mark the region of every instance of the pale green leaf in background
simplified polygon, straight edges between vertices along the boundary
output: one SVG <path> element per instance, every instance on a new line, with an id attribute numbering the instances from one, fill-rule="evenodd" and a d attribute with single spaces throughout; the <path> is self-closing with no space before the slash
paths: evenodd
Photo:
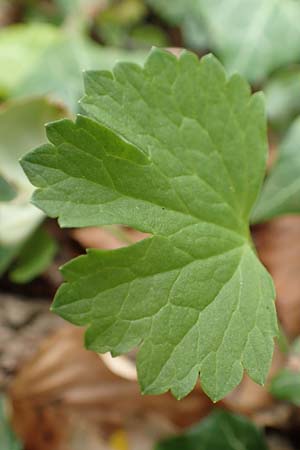
<path id="1" fill-rule="evenodd" d="M 255 82 L 260 81 L 275 69 L 300 59 L 300 2 L 295 0 L 221 0 L 198 0 L 199 7 L 208 29 L 212 47 L 225 65 L 229 72 L 238 72 L 245 75 L 249 80 Z"/>
<path id="2" fill-rule="evenodd" d="M 214 401 L 222 398 L 240 382 L 245 369 L 253 380 L 263 384 L 269 368 L 273 351 L 273 337 L 277 332 L 272 279 L 256 257 L 249 233 L 249 215 L 260 189 L 265 170 L 267 151 L 264 106 L 261 94 L 250 95 L 249 85 L 239 75 L 227 79 L 223 68 L 213 56 L 204 57 L 201 61 L 192 53 L 183 52 L 179 59 L 165 51 L 155 49 L 150 55 L 144 67 L 129 63 L 119 63 L 112 72 L 91 72 L 86 75 L 86 95 L 81 105 L 90 118 L 79 115 L 75 123 L 65 119 L 49 125 L 47 131 L 49 143 L 28 154 L 21 163 L 32 183 L 38 187 L 32 201 L 52 217 L 58 217 L 61 226 L 76 227 L 96 225 L 121 224 L 153 234 L 151 238 L 129 247 L 108 252 L 93 250 L 67 264 L 63 270 L 66 282 L 58 292 L 53 307 L 56 312 L 73 323 L 87 326 L 86 345 L 98 352 L 122 353 L 141 345 L 137 360 L 139 379 L 143 393 L 159 394 L 170 389 L 178 399 L 189 393 L 197 381 L 200 372 L 202 387 Z"/>
<path id="3" fill-rule="evenodd" d="M 203 420 L 199 425 L 192 428 L 186 433 L 176 437 L 168 439 L 156 445 L 154 450 L 267 450 L 268 448 L 262 432 L 251 421 L 244 417 L 220 410 L 215 410 L 210 416 Z"/>
<path id="4" fill-rule="evenodd" d="M 172 25 L 181 27 L 183 38 L 185 45 L 191 48 L 199 50 L 208 48 L 210 43 L 209 35 L 206 24 L 204 20 L 200 9 L 198 0 L 146 0 L 146 2 L 155 12 Z"/>
<path id="5" fill-rule="evenodd" d="M 300 406 L 300 372 L 299 368 L 300 348 L 300 338 L 297 338 L 293 343 L 290 348 L 290 353 L 289 358 L 290 364 L 286 367 L 278 372 L 272 379 L 269 388 L 270 393 L 276 398 L 280 400 L 289 402 L 297 406 Z"/>
<path id="6" fill-rule="evenodd" d="M 17 255 L 19 251 L 20 247 L 20 245 L 0 245 L 0 277 L 4 274 Z"/>
<path id="7" fill-rule="evenodd" d="M 280 71 L 269 79 L 264 87 L 264 91 L 266 98 L 266 102 L 268 118 L 272 126 L 282 131 L 287 129 L 293 119 L 300 114 L 300 66 L 296 66 Z"/>
<path id="8" fill-rule="evenodd" d="M 252 82 L 260 82 L 273 70 L 290 63 L 299 61 L 300 55 L 300 2 L 295 0 L 187 0 L 146 0 L 166 17 L 182 27 L 185 36 L 185 29 L 192 29 L 192 39 L 186 34 L 186 45 L 201 48 L 196 39 L 198 31 L 199 36 L 206 36 L 206 40 L 201 39 L 208 48 L 215 52 L 230 73 L 235 72 L 243 74 Z"/>
<path id="9" fill-rule="evenodd" d="M 269 390 L 272 395 L 277 399 L 287 401 L 296 405 L 296 406 L 300 406 L 300 371 L 293 371 L 290 369 L 283 369 L 272 379 Z"/>
<path id="10" fill-rule="evenodd" d="M 118 2 L 110 0 L 107 4 L 105 8 L 97 15 L 95 27 L 97 34 L 106 45 L 129 48 L 133 49 L 138 48 L 145 48 L 149 49 L 153 46 L 166 47 L 170 46 L 170 41 L 168 35 L 164 29 L 157 24 L 152 23 L 148 23 L 147 16 L 148 10 L 144 0 L 125 0 Z"/>
<path id="11" fill-rule="evenodd" d="M 18 259 L 10 273 L 10 279 L 16 283 L 25 283 L 29 282 L 46 270 L 52 261 L 58 248 L 54 239 L 45 231 L 41 228 L 38 228 L 26 241 L 18 253 Z"/>
<path id="12" fill-rule="evenodd" d="M 19 97 L 50 94 L 52 99 L 62 102 L 72 111 L 77 111 L 79 98 L 83 95 L 82 71 L 88 69 L 110 69 L 118 59 L 140 62 L 144 60 L 146 54 L 142 51 L 127 51 L 104 47 L 96 44 L 88 38 L 77 34 L 67 33 L 63 30 L 49 25 L 32 25 L 17 25 L 5 28 L 0 34 L 0 63 L 1 67 L 0 82 L 0 91 L 5 96 Z M 39 42 L 35 50 L 34 40 Z M 33 50 L 31 55 L 30 49 L 32 45 Z"/>
<path id="13" fill-rule="evenodd" d="M 5 201 L 9 201 L 13 199 L 15 197 L 16 193 L 13 187 L 0 175 L 0 202 Z"/>
<path id="14" fill-rule="evenodd" d="M 42 143 L 45 139 L 45 131 L 44 126 L 45 122 L 52 121 L 66 114 L 62 109 L 42 98 L 23 100 L 9 103 L 2 105 L 0 112 L 0 168 L 5 180 L 15 188 L 15 197 L 8 201 L 0 200 L 0 272 L 4 271 L 15 256 L 24 242 L 43 220 L 44 214 L 29 202 L 33 189 L 19 164 L 19 159 L 31 148 Z"/>
<path id="15" fill-rule="evenodd" d="M 153 26 L 148 24 L 141 26 L 136 26 L 132 31 L 130 35 L 131 41 L 136 45 L 143 47 L 151 48 L 152 46 L 161 47 L 170 47 L 170 41 L 167 36 L 165 32 L 161 30 L 158 26 Z"/>
<path id="16" fill-rule="evenodd" d="M 188 0 L 184 1 L 178 0 L 173 1 L 169 0 L 164 1 L 156 0 L 146 0 L 146 3 L 152 7 L 157 13 L 172 24 L 182 24 L 185 16 L 189 17 L 192 11 L 195 12 L 195 6 L 197 2 L 194 0 Z"/>
<path id="17" fill-rule="evenodd" d="M 56 28 L 46 24 L 31 24 L 29 25 L 16 25 L 3 28 L 0 32 L 0 64 L 1 68 L 0 75 L 0 96 L 5 97 L 12 95 L 18 85 L 31 73 L 44 51 L 58 40 L 59 36 Z"/>
<path id="18" fill-rule="evenodd" d="M 274 217 L 286 214 L 300 214 L 300 122 L 300 118 L 296 118 L 280 146 L 278 157 L 266 179 L 260 196 L 254 208 L 251 219 L 253 223 L 257 223 L 267 221 Z"/>

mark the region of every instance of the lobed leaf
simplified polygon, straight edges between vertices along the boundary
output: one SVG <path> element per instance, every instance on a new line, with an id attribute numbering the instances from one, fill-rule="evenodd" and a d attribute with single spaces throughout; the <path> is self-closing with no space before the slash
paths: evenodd
<path id="1" fill-rule="evenodd" d="M 273 337 L 277 331 L 272 280 L 255 255 L 249 232 L 249 216 L 263 180 L 267 152 L 264 107 L 260 93 L 251 96 L 248 84 L 237 75 L 227 79 L 222 67 L 214 57 L 208 56 L 199 61 L 193 53 L 183 52 L 178 60 L 166 51 L 153 50 L 143 68 L 131 63 L 119 63 L 112 72 L 89 72 L 86 77 L 86 95 L 81 105 L 89 117 L 79 116 L 75 123 L 66 119 L 47 126 L 49 143 L 28 154 L 21 163 L 32 183 L 39 188 L 32 200 L 49 215 L 58 218 L 62 226 L 73 227 L 114 224 L 122 224 L 153 234 L 151 238 L 125 248 L 111 251 L 89 250 L 86 255 L 71 261 L 62 269 L 66 282 L 58 291 L 52 310 L 77 325 L 87 326 L 86 346 L 98 352 L 111 351 L 115 356 L 140 345 L 137 361 L 139 379 L 143 393 L 162 393 L 169 389 L 180 399 L 194 388 L 200 371 L 202 387 L 214 401 L 222 398 L 241 381 L 244 368 L 256 382 L 263 383 L 269 368 L 273 350 Z"/>

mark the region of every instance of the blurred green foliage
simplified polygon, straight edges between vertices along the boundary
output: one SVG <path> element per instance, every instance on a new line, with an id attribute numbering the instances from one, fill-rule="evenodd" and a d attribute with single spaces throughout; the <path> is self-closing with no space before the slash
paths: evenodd
<path id="1" fill-rule="evenodd" d="M 6 270 L 13 260 L 22 250 L 25 243 L 32 235 L 39 226 L 44 217 L 43 213 L 31 204 L 30 200 L 33 189 L 23 172 L 19 164 L 19 158 L 32 148 L 44 142 L 46 138 L 44 124 L 60 118 L 66 114 L 63 109 L 43 98 L 36 98 L 19 101 L 12 101 L 2 105 L 0 112 L 0 176 L 14 191 L 14 196 L 0 198 L 0 275 Z M 40 263 L 36 263 L 41 270 L 34 269 L 37 274 L 45 268 L 46 251 L 49 257 L 49 250 L 39 242 L 39 249 L 44 251 L 40 257 Z M 27 281 L 26 277 L 15 276 L 15 281 Z M 29 275 L 28 280 L 33 277 Z"/>
<path id="2" fill-rule="evenodd" d="M 181 435 L 162 442 L 155 447 L 155 450 L 235 450 L 239 449 L 244 450 L 267 450 L 267 446 L 262 433 L 252 422 L 245 418 L 222 410 L 215 410 L 212 414 L 205 419 L 201 421 L 199 425 L 194 427 L 187 432 Z"/>
<path id="3" fill-rule="evenodd" d="M 6 28 L 0 32 L 0 64 L 2 68 L 0 75 L 0 91 L 3 98 L 16 97 L 27 97 L 39 95 L 50 95 L 52 99 L 62 103 L 73 112 L 78 112 L 78 101 L 83 92 L 82 71 L 90 69 L 110 69 L 117 60 L 129 60 L 141 63 L 146 55 L 142 52 L 131 52 L 115 49 L 109 49 L 96 44 L 91 40 L 80 33 L 76 33 L 45 24 L 35 24 L 17 25 Z"/>
<path id="4" fill-rule="evenodd" d="M 300 405 L 300 338 L 298 337 L 291 346 L 289 353 L 290 353 L 290 366 L 283 369 L 278 372 L 272 379 L 269 388 L 270 393 L 277 399 L 289 402 L 299 407 Z"/>
<path id="5" fill-rule="evenodd" d="M 22 444 L 13 431 L 8 419 L 6 410 L 5 405 L 5 397 L 0 395 L 0 446 L 1 450 L 22 450 L 23 448 Z"/>
<path id="6" fill-rule="evenodd" d="M 260 82 L 275 69 L 299 60 L 300 30 L 299 24 L 300 16 L 300 3 L 294 0 L 287 0 L 283 2 L 276 0 L 225 0 L 167 0 L 163 1 L 157 0 L 146 0 L 149 4 L 168 21 L 181 27 L 183 32 L 184 44 L 197 50 L 205 48 L 216 53 L 230 73 L 239 72 L 255 83 Z"/>
<path id="7" fill-rule="evenodd" d="M 300 116 L 293 123 L 279 146 L 278 154 L 276 160 L 267 176 L 258 200 L 254 208 L 252 215 L 252 222 L 257 223 L 266 221 L 278 216 L 292 214 L 300 214 Z"/>
<path id="8" fill-rule="evenodd" d="M 30 203 L 32 188 L 19 167 L 18 159 L 31 148 L 45 142 L 44 123 L 80 112 L 78 102 L 83 92 L 82 71 L 92 69 L 111 69 L 118 59 L 142 63 L 150 46 L 168 47 L 187 47 L 200 54 L 214 52 L 230 72 L 240 72 L 252 83 L 253 90 L 261 89 L 265 92 L 267 112 L 270 129 L 280 144 L 277 158 L 267 177 L 260 197 L 253 212 L 253 222 L 262 222 L 279 215 L 300 212 L 300 26 L 300 2 L 295 0 L 142 0 L 2 0 L 0 4 L 0 98 L 4 101 L 0 113 L 0 276 L 10 268 L 9 275 L 13 282 L 25 284 L 44 271 L 51 262 L 57 249 L 55 241 L 41 226 L 45 216 Z M 263 437 L 257 429 L 244 419 L 222 412 L 217 412 L 192 431 L 158 445 L 159 450 L 223 448 L 233 448 L 229 442 L 242 442 L 243 448 L 266 449 Z M 279 399 L 291 402 L 299 406 L 300 379 L 299 372 L 286 369 L 276 375 L 270 384 L 270 392 Z M 21 445 L 12 433 L 4 413 L 4 402 L 0 399 L 0 442 L 6 450 L 21 450 Z"/>

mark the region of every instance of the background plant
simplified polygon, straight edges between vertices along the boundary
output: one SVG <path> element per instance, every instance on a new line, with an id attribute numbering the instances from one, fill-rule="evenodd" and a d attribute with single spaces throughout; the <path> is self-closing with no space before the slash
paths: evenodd
<path id="1" fill-rule="evenodd" d="M 266 409 L 267 389 L 281 401 L 271 409 L 273 431 L 267 430 L 268 444 L 272 449 L 273 442 L 269 435 L 282 427 L 275 419 L 277 408 L 298 411 L 285 402 L 297 403 L 298 372 L 297 352 L 288 348 L 300 333 L 300 321 L 298 292 L 299 228 L 297 215 L 299 211 L 298 182 L 299 58 L 298 1 L 291 0 L 281 3 L 275 0 L 266 0 L 249 4 L 246 0 L 217 2 L 201 0 L 163 2 L 136 0 L 111 1 L 107 0 L 69 1 L 2 0 L 0 11 L 0 59 L 1 63 L 0 94 L 3 103 L 0 118 L 1 143 L 0 148 L 0 247 L 1 295 L 16 292 L 35 297 L 41 294 L 50 299 L 61 281 L 56 267 L 84 252 L 85 247 L 110 249 L 128 245 L 150 236 L 120 225 L 58 230 L 54 220 L 45 219 L 45 215 L 28 204 L 32 189 L 19 168 L 18 159 L 31 148 L 46 142 L 42 124 L 63 116 L 73 120 L 75 114 L 83 111 L 77 100 L 84 94 L 82 70 L 112 70 L 117 60 L 143 64 L 151 46 L 166 47 L 185 47 L 194 51 L 200 57 L 212 51 L 225 67 L 227 77 L 236 71 L 250 82 L 252 92 L 264 90 L 268 123 L 269 157 L 267 171 L 261 193 L 251 213 L 251 234 L 260 258 L 273 277 L 277 291 L 277 308 L 282 331 L 286 336 L 283 354 L 276 351 L 269 379 L 275 375 L 274 381 L 268 383 L 266 389 L 252 392 L 247 380 L 221 403 L 237 412 L 246 413 L 256 421 L 254 402 L 262 403 Z M 23 327 L 14 324 L 7 333 L 7 324 L 17 319 L 6 319 L 6 306 L 0 322 L 0 380 L 3 361 L 13 360 L 3 348 L 12 349 L 5 337 L 19 335 L 20 339 L 11 337 L 9 341 L 21 341 Z M 112 448 L 126 447 L 127 433 L 112 435 Z M 220 415 L 224 428 L 247 446 L 245 436 L 240 438 L 225 416 Z M 286 419 L 289 441 L 296 440 L 293 419 Z M 190 400 L 190 396 L 179 403 L 183 411 Z M 22 431 L 22 440 L 31 448 L 27 435 Z M 189 445 L 197 446 L 202 438 L 197 436 Z M 33 406 L 26 403 L 26 411 L 34 410 Z M 77 357 L 82 349 L 77 340 Z M 120 255 L 127 254 L 130 249 L 123 249 Z M 30 386 L 25 384 L 24 391 L 30 392 Z M 152 370 L 160 365 L 155 360 Z M 42 442 L 36 434 L 34 442 Z M 25 143 L 22 150 L 17 142 Z M 198 402 L 200 409 L 204 395 Z M 95 118 L 102 123 L 103 116 Z M 42 376 L 38 382 L 46 383 Z M 197 387 L 192 396 L 200 392 Z M 32 427 L 40 430 L 42 437 L 42 427 Z M 40 385 L 35 378 L 33 385 Z M 24 402 L 18 397 L 17 404 Z M 29 346 L 24 337 L 24 346 Z M 165 422 L 161 416 L 159 423 Z"/>

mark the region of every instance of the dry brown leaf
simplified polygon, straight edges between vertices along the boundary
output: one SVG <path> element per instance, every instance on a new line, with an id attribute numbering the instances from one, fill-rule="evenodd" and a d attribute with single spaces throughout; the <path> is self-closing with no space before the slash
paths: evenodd
<path id="1" fill-rule="evenodd" d="M 36 356 L 25 365 L 11 386 L 10 395 L 12 406 L 14 427 L 30 450 L 75 450 L 72 442 L 76 430 L 86 428 L 89 434 L 91 429 L 95 430 L 99 441 L 107 439 L 117 430 L 124 430 L 129 434 L 130 449 L 137 448 L 135 441 L 144 437 L 144 450 L 150 450 L 149 443 L 178 429 L 193 424 L 207 414 L 213 405 L 199 388 L 182 401 L 178 401 L 169 394 L 158 396 L 142 396 L 136 381 L 124 379 L 111 372 L 96 354 L 84 349 L 82 343 L 83 334 L 82 330 L 69 326 L 65 326 L 45 342 Z M 134 431 L 137 427 L 139 431 L 134 437 Z"/>
<path id="2" fill-rule="evenodd" d="M 284 438 L 279 435 L 274 434 L 272 435 L 267 437 L 267 441 L 269 450 L 294 450 L 295 448 L 291 446 L 291 444 Z"/>
<path id="3" fill-rule="evenodd" d="M 49 312 L 49 303 L 42 299 L 30 300 L 14 295 L 0 294 L 0 388 L 3 389 L 10 379 L 27 359 L 33 355 L 37 348 L 40 340 L 59 327 L 63 321 L 58 317 Z"/>

